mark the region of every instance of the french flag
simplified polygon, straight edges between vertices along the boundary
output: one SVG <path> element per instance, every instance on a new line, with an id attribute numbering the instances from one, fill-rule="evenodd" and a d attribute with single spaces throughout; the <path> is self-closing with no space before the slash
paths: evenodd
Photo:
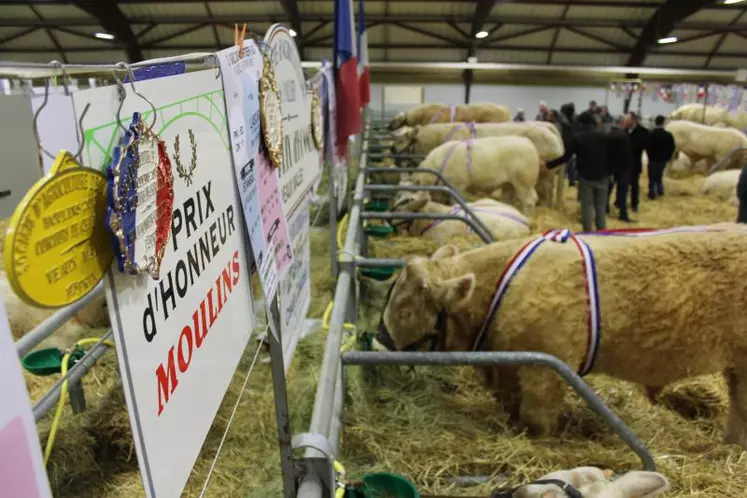
<path id="1" fill-rule="evenodd" d="M 337 132 L 338 148 L 342 155 L 347 155 L 347 145 L 349 136 L 357 134 L 361 129 L 361 112 L 360 91 L 358 79 L 354 23 L 353 15 L 352 0 L 335 0 L 334 52 L 337 120 Z"/>
<path id="2" fill-rule="evenodd" d="M 361 105 L 364 106 L 370 102 L 370 81 L 369 68 L 368 47 L 367 32 L 364 17 L 364 4 L 363 0 L 359 0 L 358 33 L 358 52 L 359 56 L 358 67 L 358 73 L 360 84 L 360 97 Z"/>

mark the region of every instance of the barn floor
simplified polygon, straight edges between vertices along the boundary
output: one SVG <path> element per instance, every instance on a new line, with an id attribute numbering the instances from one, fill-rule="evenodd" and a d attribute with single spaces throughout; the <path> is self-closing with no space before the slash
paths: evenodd
<path id="1" fill-rule="evenodd" d="M 415 481 L 422 493 L 456 496 L 486 496 L 495 486 L 525 482 L 551 470 L 591 464 L 620 471 L 639 467 L 636 457 L 575 395 L 569 394 L 561 434 L 543 439 L 531 439 L 509 427 L 500 407 L 469 368 L 403 370 L 394 368 L 372 370 L 352 367 L 347 370 L 348 385 L 341 460 L 353 476 L 376 470 L 399 472 Z M 747 487 L 747 455 L 739 448 L 720 443 L 726 412 L 725 385 L 715 376 L 677 384 L 664 393 L 660 406 L 652 406 L 634 385 L 594 375 L 588 381 L 653 451 L 659 469 L 671 479 L 675 491 L 666 496 L 740 496 Z M 114 355 L 107 355 L 84 381 L 90 410 L 74 417 L 67 409 L 48 468 L 55 497 L 129 498 L 143 495 Z M 280 482 L 271 379 L 267 363 L 256 364 L 211 481 L 206 497 L 280 497 Z M 697 195 L 700 179 L 666 180 L 667 196 L 654 202 L 643 199 L 635 227 L 660 227 L 735 220 L 736 207 Z M 287 379 L 293 431 L 304 431 L 308 426 L 324 343 L 323 334 L 315 334 L 301 342 Z M 198 496 L 257 346 L 251 341 L 217 416 L 189 482 L 184 496 Z M 318 319 L 331 298 L 329 268 L 329 237 L 327 228 L 312 229 L 312 305 L 310 316 Z M 566 214 L 539 207 L 535 217 L 535 232 L 560 226 L 580 230 L 575 189 L 566 189 Z M 413 252 L 427 254 L 436 247 L 422 240 L 395 238 L 371 243 L 374 256 L 394 257 Z M 373 299 L 361 309 L 360 328 L 369 330 L 378 317 L 383 295 L 382 284 L 367 283 Z M 37 400 L 56 379 L 27 377 L 31 398 Z M 460 487 L 458 477 L 474 476 L 480 484 Z M 46 441 L 49 418 L 39 424 L 41 441 Z M 610 218 L 610 227 L 630 227 Z M 476 242 L 460 241 L 462 247 Z"/>

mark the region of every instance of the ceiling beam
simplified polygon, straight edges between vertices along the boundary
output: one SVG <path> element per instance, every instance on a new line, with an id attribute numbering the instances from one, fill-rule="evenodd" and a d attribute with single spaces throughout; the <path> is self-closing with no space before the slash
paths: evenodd
<path id="1" fill-rule="evenodd" d="M 703 67 L 705 70 L 709 67 L 712 60 L 715 55 L 720 49 L 729 33 L 722 33 L 718 40 L 714 45 Z M 747 13 L 747 9 L 745 9 L 740 12 L 731 20 L 729 24 L 732 25 L 736 24 Z"/>
<path id="2" fill-rule="evenodd" d="M 208 1 L 204 1 L 204 7 L 208 15 L 208 18 L 211 24 L 212 31 L 214 37 L 216 50 L 220 50 L 222 43 L 221 45 L 220 37 L 218 31 L 218 27 L 214 21 L 213 23 L 213 14 Z M 138 34 L 138 38 L 142 35 Z"/>
<path id="3" fill-rule="evenodd" d="M 549 49 L 546 61 L 546 64 L 550 64 L 552 59 L 553 54 L 558 40 L 561 28 L 558 25 L 555 29 L 551 43 Z M 564 21 L 570 7 L 570 2 L 566 0 L 566 2 L 560 21 Z"/>
<path id="4" fill-rule="evenodd" d="M 631 19 L 564 19 L 540 18 L 529 16 L 502 15 L 485 18 L 483 24 L 520 25 L 537 26 L 639 28 L 645 28 L 648 22 Z M 98 26 L 100 21 L 89 18 L 64 18 L 42 21 L 30 18 L 24 19 L 4 17 L 0 5 L 0 27 L 22 27 L 73 26 Z M 367 15 L 365 20 L 383 23 L 395 22 L 410 23 L 429 23 L 442 24 L 451 22 L 468 24 L 473 21 L 471 16 L 443 16 L 423 14 L 390 16 L 384 15 Z M 196 24 L 205 22 L 205 16 L 184 15 L 176 15 L 168 17 L 133 16 L 123 21 L 129 24 Z M 677 23 L 677 29 L 736 32 L 747 31 L 747 23 L 729 25 L 718 22 L 700 22 L 687 21 Z M 283 23 L 288 21 L 281 15 L 242 15 L 242 22 L 264 24 Z M 333 15 L 306 15 L 302 17 L 302 22 L 333 22 Z M 236 21 L 236 15 L 213 15 L 213 22 L 233 25 Z"/>
<path id="5" fill-rule="evenodd" d="M 305 56 L 304 50 L 305 42 L 304 36 L 302 32 L 301 18 L 298 6 L 297 0 L 280 0 L 280 3 L 285 14 L 290 22 L 291 28 L 296 33 L 295 40 L 296 44 L 301 60 L 304 60 Z"/>
<path id="6" fill-rule="evenodd" d="M 208 26 L 208 23 L 202 23 L 183 28 L 183 29 L 176 31 L 164 36 L 152 40 L 144 44 L 143 44 L 142 48 L 146 49 L 150 49 L 154 48 L 164 42 L 172 40 L 179 37 L 193 32 Z"/>
<path id="7" fill-rule="evenodd" d="M 83 10 L 95 18 L 96 22 L 105 30 L 109 33 L 114 35 L 117 42 L 125 51 L 130 62 L 138 62 L 144 59 L 137 38 L 131 28 L 131 24 L 136 24 L 133 20 L 127 18 L 119 8 L 116 2 L 98 0 L 94 2 L 88 1 L 79 1 L 73 2 L 74 5 Z M 56 19 L 49 24 L 62 25 Z M 154 21 L 147 21 L 143 24 L 149 24 Z"/>
<path id="8" fill-rule="evenodd" d="M 678 23 L 708 6 L 716 4 L 716 0 L 666 0 L 655 12 L 645 25 L 641 34 L 631 52 L 627 65 L 637 67 L 643 64 L 651 48 L 656 45 L 658 39 L 668 36 Z"/>
<path id="9" fill-rule="evenodd" d="M 403 43 L 387 44 L 376 43 L 368 45 L 370 49 L 416 50 L 442 50 L 455 48 L 450 44 L 423 44 Z M 543 53 L 547 51 L 547 46 L 507 45 L 496 44 L 480 47 L 484 50 L 514 51 Z M 594 54 L 626 54 L 628 51 L 618 51 L 614 49 L 600 48 L 586 48 L 558 47 L 554 50 L 559 53 Z M 210 44 L 175 44 L 161 47 L 152 47 L 156 49 L 178 51 L 205 51 L 210 49 Z M 54 52 L 54 48 L 40 47 L 26 47 L 14 48 L 0 46 L 0 53 L 47 53 Z M 669 51 L 653 50 L 651 54 L 664 55 L 674 57 L 680 56 L 691 57 L 705 57 L 709 55 L 708 51 L 681 51 L 673 52 Z M 96 46 L 67 47 L 66 52 L 99 52 L 110 51 L 111 48 Z M 747 58 L 747 50 L 739 52 L 719 52 L 713 57 Z M 328 42 L 306 46 L 310 48 L 317 48 L 332 49 L 332 44 Z"/>
<path id="10" fill-rule="evenodd" d="M 460 48 L 467 48 L 467 42 L 462 40 L 456 39 L 426 30 L 418 27 L 395 21 L 388 23 L 391 25 L 428 37 L 451 44 L 455 47 Z"/>
<path id="11" fill-rule="evenodd" d="M 512 39 L 527 35 L 533 34 L 548 30 L 554 28 L 550 26 L 540 26 L 518 32 L 502 35 L 498 35 L 494 37 L 486 39 L 486 43 L 480 46 L 480 48 L 484 47 L 489 46 L 498 42 Z"/>
<path id="12" fill-rule="evenodd" d="M 51 28 L 47 26 L 44 30 L 57 51 L 62 59 L 62 62 L 67 63 L 69 62 L 66 55 L 59 42 L 55 34 Z M 37 19 L 43 23 L 46 22 L 44 18 L 40 13 L 33 5 L 29 5 L 29 7 Z"/>
<path id="13" fill-rule="evenodd" d="M 22 37 L 27 35 L 36 31 L 41 28 L 35 27 L 25 29 L 21 30 L 12 35 L 10 35 L 4 38 L 0 39 L 0 45 Z"/>
<path id="14" fill-rule="evenodd" d="M 482 30 L 497 0 L 478 0 L 470 24 L 470 30 L 468 34 L 468 40 L 467 61 L 476 56 L 478 45 L 478 40 L 475 35 Z M 466 69 L 463 73 L 463 80 L 465 88 L 464 93 L 464 101 L 467 105 L 470 101 L 471 87 L 474 81 L 474 73 L 472 69 Z"/>

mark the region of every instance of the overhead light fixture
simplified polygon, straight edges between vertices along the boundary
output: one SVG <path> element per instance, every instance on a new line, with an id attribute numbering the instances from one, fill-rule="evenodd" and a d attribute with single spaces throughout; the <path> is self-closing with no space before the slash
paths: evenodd
<path id="1" fill-rule="evenodd" d="M 657 43 L 660 44 L 668 44 L 675 43 L 678 41 L 678 37 L 674 36 L 669 36 L 671 37 L 666 37 L 658 39 Z"/>
<path id="2" fill-rule="evenodd" d="M 99 39 L 108 40 L 114 40 L 115 36 L 109 33 L 101 32 L 96 32 L 94 36 Z"/>
<path id="3" fill-rule="evenodd" d="M 723 3 L 723 4 L 727 5 L 740 3 L 746 0 L 724 0 Z"/>
<path id="4" fill-rule="evenodd" d="M 488 32 L 483 30 L 484 31 L 479 31 L 479 32 L 475 34 L 475 37 L 479 39 L 482 39 L 487 37 L 489 33 Z"/>
<path id="5" fill-rule="evenodd" d="M 293 29 L 289 29 L 289 33 L 291 37 L 296 37 L 297 35 L 297 34 Z"/>

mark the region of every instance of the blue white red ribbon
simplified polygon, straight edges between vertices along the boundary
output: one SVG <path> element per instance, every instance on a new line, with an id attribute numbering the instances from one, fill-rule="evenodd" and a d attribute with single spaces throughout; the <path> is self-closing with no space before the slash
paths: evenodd
<path id="1" fill-rule="evenodd" d="M 488 314 L 480 330 L 473 346 L 473 352 L 479 348 L 491 324 L 511 281 L 541 245 L 548 241 L 559 243 L 564 243 L 571 240 L 579 251 L 582 257 L 582 267 L 585 279 L 585 286 L 587 301 L 587 323 L 588 329 L 587 350 L 579 371 L 580 376 L 588 374 L 593 368 L 600 344 L 601 332 L 600 303 L 594 255 L 588 244 L 566 229 L 548 231 L 539 237 L 526 243 L 514 256 L 509 262 L 498 281 L 495 295 L 488 310 Z"/>

